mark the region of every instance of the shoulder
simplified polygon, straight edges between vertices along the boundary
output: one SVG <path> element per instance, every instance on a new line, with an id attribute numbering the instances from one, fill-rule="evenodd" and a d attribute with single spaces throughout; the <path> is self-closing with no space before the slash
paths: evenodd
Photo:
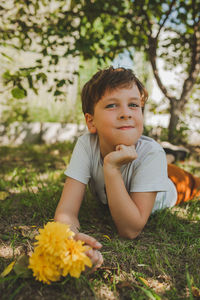
<path id="1" fill-rule="evenodd" d="M 97 134 L 92 134 L 88 132 L 78 138 L 77 142 L 76 147 L 84 149 L 87 153 L 90 156 L 99 151 L 99 143 Z"/>
<path id="2" fill-rule="evenodd" d="M 80 144 L 84 145 L 88 146 L 87 145 L 91 147 L 92 145 L 92 147 L 98 144 L 98 136 L 96 134 L 92 134 L 88 132 L 84 134 L 78 138 L 77 143 Z"/>
<path id="3" fill-rule="evenodd" d="M 164 161 L 166 160 L 166 155 L 164 150 L 160 144 L 153 139 L 149 137 L 145 136 L 141 136 L 137 143 L 136 147 L 136 151 L 138 155 L 137 163 L 140 163 L 146 161 L 156 161 L 158 164 L 161 160 Z"/>
<path id="4" fill-rule="evenodd" d="M 143 152 L 157 152 L 161 151 L 161 152 L 165 153 L 164 150 L 160 144 L 153 139 L 149 137 L 145 136 L 141 136 L 137 143 L 136 148 L 136 150 L 138 153 Z"/>

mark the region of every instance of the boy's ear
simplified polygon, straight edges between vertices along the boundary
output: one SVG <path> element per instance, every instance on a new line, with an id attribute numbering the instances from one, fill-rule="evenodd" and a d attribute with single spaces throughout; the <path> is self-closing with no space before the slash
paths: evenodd
<path id="1" fill-rule="evenodd" d="M 93 121 L 93 115 L 92 115 L 88 113 L 86 113 L 85 116 L 86 123 L 89 131 L 91 133 L 96 133 L 97 131 Z"/>

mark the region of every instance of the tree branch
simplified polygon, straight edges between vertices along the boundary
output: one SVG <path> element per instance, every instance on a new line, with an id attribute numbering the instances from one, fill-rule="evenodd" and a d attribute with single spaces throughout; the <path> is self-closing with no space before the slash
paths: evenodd
<path id="1" fill-rule="evenodd" d="M 164 96 L 170 100 L 170 102 L 172 102 L 177 99 L 176 98 L 171 96 L 164 85 L 163 84 L 159 75 L 156 60 L 157 56 L 156 52 L 157 44 L 157 38 L 149 37 L 149 47 L 148 51 L 149 55 L 149 58 L 156 81 L 160 89 L 164 95 Z"/>
<path id="2" fill-rule="evenodd" d="M 194 38 L 194 44 L 192 48 L 191 65 L 188 78 L 184 81 L 182 92 L 180 98 L 180 99 L 183 103 L 183 106 L 189 96 L 191 92 L 192 88 L 195 83 L 197 78 L 200 73 L 200 20 L 198 20 L 194 27 L 194 35 L 193 40 Z"/>
<path id="3" fill-rule="evenodd" d="M 174 5 L 176 2 L 176 0 L 173 0 L 170 5 L 169 8 L 169 9 L 166 13 L 166 15 L 162 23 L 161 25 L 160 23 L 160 26 L 156 36 L 157 39 L 159 35 L 161 30 L 162 29 L 170 14 Z"/>

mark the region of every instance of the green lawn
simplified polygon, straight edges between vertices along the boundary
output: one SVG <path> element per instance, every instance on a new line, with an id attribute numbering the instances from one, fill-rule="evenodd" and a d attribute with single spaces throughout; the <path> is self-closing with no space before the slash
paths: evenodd
<path id="1" fill-rule="evenodd" d="M 82 231 L 95 237 L 103 244 L 102 253 L 104 257 L 104 265 L 94 273 L 87 272 L 82 274 L 78 280 L 68 276 L 60 281 L 50 285 L 46 285 L 36 281 L 33 277 L 23 278 L 12 270 L 6 277 L 0 277 L 0 299 L 4 300 L 21 299 L 35 300 L 40 299 L 50 300 L 57 299 L 138 299 L 197 299 L 196 295 L 200 292 L 200 201 L 192 201 L 179 207 L 164 210 L 151 217 L 142 234 L 136 239 L 132 241 L 119 238 L 107 208 L 96 202 L 88 192 L 80 212 L 80 220 L 82 227 Z M 55 209 L 61 194 L 62 188 L 65 178 L 63 172 L 72 152 L 73 144 L 64 143 L 49 146 L 41 145 L 13 147 L 0 147 L 0 273 L 14 260 L 18 260 L 21 255 L 27 255 L 33 250 L 34 237 L 40 227 L 53 218 Z M 200 177 L 198 155 L 181 164 L 187 169 Z"/>

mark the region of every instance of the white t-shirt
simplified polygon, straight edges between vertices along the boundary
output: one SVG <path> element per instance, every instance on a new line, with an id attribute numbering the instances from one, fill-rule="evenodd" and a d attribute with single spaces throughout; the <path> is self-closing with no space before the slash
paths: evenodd
<path id="1" fill-rule="evenodd" d="M 171 207 L 175 205 L 177 198 L 177 193 L 174 185 L 167 175 L 167 165 L 165 152 L 159 144 L 151 138 L 145 136 L 141 136 L 136 145 L 136 151 L 138 155 L 137 159 L 121 167 L 121 172 L 125 186 L 128 192 L 157 192 L 155 203 L 152 212 L 167 207 Z M 86 133 L 78 139 L 76 144 L 69 164 L 65 172 L 67 176 L 87 185 L 88 184 L 93 195 L 99 199 L 102 203 L 106 204 L 107 202 L 103 171 L 103 163 L 100 152 L 98 136 L 95 134 Z"/>

